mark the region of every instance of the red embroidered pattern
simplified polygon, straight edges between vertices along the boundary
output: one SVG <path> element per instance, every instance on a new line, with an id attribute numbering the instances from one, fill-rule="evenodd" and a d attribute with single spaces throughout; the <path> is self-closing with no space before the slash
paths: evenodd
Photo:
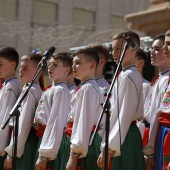
<path id="1" fill-rule="evenodd" d="M 153 80 L 151 83 L 151 87 L 152 85 L 153 87 L 158 80 L 159 78 L 159 75 L 157 75 Z"/>

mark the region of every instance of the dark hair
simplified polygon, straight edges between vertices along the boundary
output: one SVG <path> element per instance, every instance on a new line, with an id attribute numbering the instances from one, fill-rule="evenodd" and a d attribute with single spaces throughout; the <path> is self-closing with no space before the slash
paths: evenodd
<path id="1" fill-rule="evenodd" d="M 73 58 L 72 54 L 67 52 L 62 52 L 64 53 L 58 53 L 53 55 L 52 58 L 58 60 L 60 60 L 63 64 L 63 66 L 68 67 L 70 67 L 70 71 L 68 75 L 72 72 L 72 68 Z"/>
<path id="2" fill-rule="evenodd" d="M 98 52 L 94 49 L 90 47 L 85 47 L 87 48 L 83 48 L 78 50 L 73 53 L 73 57 L 74 57 L 78 54 L 84 54 L 87 62 L 92 62 L 93 60 L 96 64 L 96 69 L 99 63 L 99 57 Z"/>
<path id="3" fill-rule="evenodd" d="M 123 39 L 124 35 L 129 36 L 132 40 L 134 42 L 138 45 L 138 48 L 135 49 L 137 50 L 140 46 L 140 38 L 138 34 L 132 31 L 125 31 L 127 32 L 123 32 L 115 34 L 112 38 L 112 40 L 114 40 Z"/>
<path id="4" fill-rule="evenodd" d="M 102 45 L 98 44 L 100 45 L 95 44 L 92 44 L 88 46 L 91 47 L 95 49 L 98 53 L 98 55 L 102 54 L 104 59 L 105 59 L 106 63 L 108 61 L 110 54 L 109 53 L 109 49 L 104 45 Z"/>
<path id="5" fill-rule="evenodd" d="M 165 33 L 165 37 L 166 36 L 170 37 L 170 29 Z"/>
<path id="6" fill-rule="evenodd" d="M 165 35 L 164 34 L 160 34 L 156 36 L 153 40 L 153 41 L 158 40 L 162 41 L 163 45 L 165 40 Z"/>
<path id="7" fill-rule="evenodd" d="M 143 51 L 143 50 L 139 48 L 136 52 L 136 58 L 139 60 L 144 60 L 144 64 L 143 68 L 144 68 L 147 62 L 148 58 L 148 57 L 147 53 Z"/>
<path id="8" fill-rule="evenodd" d="M 15 70 L 17 69 L 19 61 L 19 55 L 17 51 L 12 47 L 4 47 L 0 49 L 0 57 L 4 58 L 9 61 L 14 62 L 16 63 Z"/>
<path id="9" fill-rule="evenodd" d="M 63 65 L 67 67 L 71 67 L 72 65 L 73 58 L 71 53 L 64 52 L 62 53 L 58 53 L 53 55 L 52 58 L 55 59 L 60 60 L 63 64 Z"/>
<path id="10" fill-rule="evenodd" d="M 42 55 L 34 53 L 30 53 L 32 54 L 22 56 L 21 59 L 21 61 L 34 61 L 35 67 L 38 65 L 42 58 Z"/>

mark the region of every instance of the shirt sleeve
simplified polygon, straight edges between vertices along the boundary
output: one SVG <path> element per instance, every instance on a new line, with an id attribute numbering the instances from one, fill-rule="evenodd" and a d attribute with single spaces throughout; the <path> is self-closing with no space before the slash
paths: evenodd
<path id="1" fill-rule="evenodd" d="M 64 128 L 64 127 L 66 123 L 68 114 L 70 110 L 70 94 L 68 94 L 65 90 L 61 89 L 54 94 L 53 101 L 53 103 L 49 119 L 48 120 L 46 127 L 41 144 L 39 150 L 39 154 L 44 157 L 46 157 L 51 160 L 53 160 L 57 157 L 58 151 L 59 150 L 62 139 Z"/>
<path id="2" fill-rule="evenodd" d="M 147 103 L 150 92 L 151 88 L 150 84 L 145 84 L 147 85 L 143 86 L 143 100 L 145 104 L 145 100 Z"/>
<path id="3" fill-rule="evenodd" d="M 100 107 L 100 102 L 99 95 L 96 90 L 92 86 L 84 85 L 84 87 L 80 89 L 79 95 L 77 95 L 77 100 L 74 106 L 74 110 L 75 114 L 74 120 L 72 133 L 71 140 L 71 150 L 76 153 L 78 153 L 80 154 L 80 158 L 83 157 L 87 156 L 89 141 L 93 126 L 96 124 L 96 119 L 98 119 L 97 110 L 98 107 Z"/>
<path id="4" fill-rule="evenodd" d="M 3 101 L 2 108 L 0 112 L 0 125 L 2 126 L 5 122 L 9 116 L 9 114 L 11 111 L 17 99 L 15 94 L 13 90 L 10 88 L 8 88 L 4 94 L 3 99 Z M 1 129 L 0 127 L 0 156 L 6 155 L 5 154 L 5 148 L 8 144 L 10 132 L 9 125 L 8 123 L 5 128 L 6 129 Z"/>
<path id="5" fill-rule="evenodd" d="M 21 110 L 19 120 L 18 140 L 17 151 L 17 156 L 19 159 L 22 155 L 24 151 L 26 141 L 30 132 L 33 122 L 34 115 L 35 113 L 35 109 L 37 104 L 36 99 L 36 93 L 37 92 L 29 90 L 31 91 L 29 92 L 24 100 L 21 105 Z M 12 134 L 9 146 L 7 147 L 6 147 L 5 151 L 7 152 L 9 156 L 12 156 L 13 147 L 14 143 L 13 138 L 13 134 Z"/>
<path id="6" fill-rule="evenodd" d="M 156 135 L 158 128 L 159 124 L 158 119 L 159 118 L 158 113 L 163 100 L 162 101 L 163 97 L 162 99 L 163 95 L 163 91 L 161 90 L 160 90 L 157 96 L 156 97 L 155 99 L 154 97 L 154 103 L 153 101 L 152 107 L 153 107 L 150 114 L 152 114 L 152 117 L 149 119 L 151 120 L 150 124 L 149 137 L 147 145 L 143 148 L 143 153 L 146 155 L 153 154 L 154 152 L 154 148 Z"/>
<path id="7" fill-rule="evenodd" d="M 123 143 L 124 141 L 132 121 L 135 120 L 136 115 L 138 111 L 138 108 L 139 102 L 143 102 L 143 94 L 142 97 L 142 98 L 139 99 L 139 94 L 137 91 L 136 85 L 135 84 L 131 79 L 127 78 L 125 78 L 122 82 L 119 87 L 119 88 L 117 97 L 118 98 L 111 102 L 115 102 L 114 107 L 112 110 L 110 121 L 110 125 L 109 144 L 109 148 L 114 151 L 114 156 L 118 156 L 121 154 L 120 147 Z M 102 150 L 104 149 L 105 145 L 105 139 L 104 137 L 102 144 Z M 118 111 L 119 112 L 119 121 L 118 119 Z M 121 136 L 121 143 L 120 140 L 120 134 Z M 143 111 L 143 107 L 142 105 L 142 110 L 140 111 Z M 119 122 L 120 120 L 120 125 L 119 127 Z M 141 93 L 142 94 L 142 90 Z M 121 135 L 120 133 L 121 131 Z"/>

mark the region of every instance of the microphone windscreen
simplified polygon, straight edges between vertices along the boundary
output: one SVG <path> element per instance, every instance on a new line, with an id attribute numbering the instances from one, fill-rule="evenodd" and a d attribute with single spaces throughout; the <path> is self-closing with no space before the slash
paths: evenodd
<path id="1" fill-rule="evenodd" d="M 55 51 L 55 47 L 51 46 L 53 47 L 51 47 L 42 55 L 45 56 L 48 60 L 54 52 Z"/>

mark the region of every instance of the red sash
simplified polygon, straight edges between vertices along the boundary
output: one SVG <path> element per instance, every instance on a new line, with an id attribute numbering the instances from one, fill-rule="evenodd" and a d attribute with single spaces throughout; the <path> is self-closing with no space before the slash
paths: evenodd
<path id="1" fill-rule="evenodd" d="M 73 122 L 69 122 L 67 123 L 67 127 L 64 131 L 64 132 L 68 138 L 70 138 L 72 133 Z"/>
<path id="2" fill-rule="evenodd" d="M 135 120 L 131 122 L 131 125 L 136 125 L 136 120 Z"/>
<path id="3" fill-rule="evenodd" d="M 39 129 L 37 130 L 36 131 L 36 136 L 41 137 L 43 136 L 46 126 L 47 125 L 39 125 Z"/>
<path id="4" fill-rule="evenodd" d="M 64 132 L 68 138 L 70 138 L 72 133 L 73 122 L 68 122 L 67 125 L 67 127 L 64 131 Z M 94 125 L 92 129 L 92 133 L 95 131 L 96 125 Z M 131 122 L 132 125 L 136 125 L 136 121 L 137 120 Z M 101 126 L 99 126 L 98 131 L 100 131 L 102 129 Z"/>
<path id="5" fill-rule="evenodd" d="M 143 146 L 144 148 L 147 144 L 149 139 L 149 134 L 150 126 L 148 122 L 144 120 L 143 121 L 145 124 L 145 128 L 144 133 L 142 139 Z"/>
<path id="6" fill-rule="evenodd" d="M 170 130 L 166 135 L 164 139 L 163 153 L 163 157 L 170 157 Z M 170 128 L 170 114 L 165 113 L 161 113 L 161 114 L 158 120 L 159 121 L 159 125 L 162 125 Z M 167 165 L 168 167 L 169 162 L 164 161 L 163 163 L 164 165 L 164 169 L 167 169 Z"/>
<path id="7" fill-rule="evenodd" d="M 70 138 L 72 133 L 73 122 L 68 122 L 67 125 L 67 127 L 64 131 L 64 132 L 68 138 Z M 96 125 L 94 125 L 91 132 L 93 133 L 95 131 Z M 99 126 L 98 131 L 101 130 L 101 126 Z"/>
<path id="8" fill-rule="evenodd" d="M 170 114 L 165 113 L 161 113 L 161 114 L 158 120 L 160 124 L 161 125 L 165 126 L 170 127 Z"/>
<path id="9" fill-rule="evenodd" d="M 150 128 L 149 127 L 145 127 L 145 128 L 142 140 L 143 146 L 144 147 L 147 145 L 149 137 L 149 132 Z"/>

